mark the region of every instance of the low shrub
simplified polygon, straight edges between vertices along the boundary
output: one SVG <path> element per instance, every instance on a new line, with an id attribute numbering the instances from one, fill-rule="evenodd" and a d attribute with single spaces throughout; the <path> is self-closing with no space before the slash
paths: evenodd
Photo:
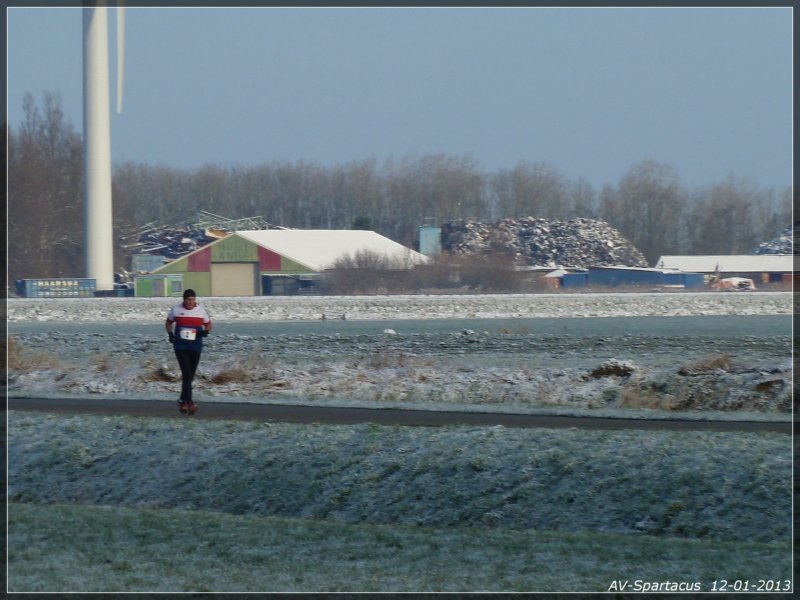
<path id="1" fill-rule="evenodd" d="M 30 372 L 38 370 L 59 369 L 63 369 L 65 366 L 64 362 L 48 352 L 38 352 L 32 355 L 14 336 L 9 336 L 7 344 L 7 365 L 9 371 Z"/>
<path id="2" fill-rule="evenodd" d="M 692 375 L 705 373 L 719 369 L 727 372 L 731 370 L 731 355 L 727 354 L 716 355 L 710 356 L 695 362 L 686 364 L 681 367 L 678 372 L 682 375 Z"/>

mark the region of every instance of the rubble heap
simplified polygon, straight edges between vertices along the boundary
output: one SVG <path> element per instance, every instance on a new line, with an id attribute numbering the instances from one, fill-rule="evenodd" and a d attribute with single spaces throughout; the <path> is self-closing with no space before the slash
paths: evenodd
<path id="1" fill-rule="evenodd" d="M 611 266 L 648 267 L 647 261 L 640 251 L 636 248 L 615 229 L 603 221 L 581 218 L 562 221 L 531 217 L 518 219 L 505 218 L 493 223 L 469 222 L 449 222 L 442 226 L 442 249 L 454 254 L 478 254 L 505 253 L 514 259 L 517 264 L 531 266 L 586 268 L 590 266 Z"/>
<path id="2" fill-rule="evenodd" d="M 136 241 L 124 245 L 125 250 L 132 254 L 149 254 L 158 255 L 173 259 L 195 250 L 219 238 L 204 228 L 200 228 L 190 225 L 165 226 L 154 223 L 148 223 L 139 230 Z"/>
<path id="3" fill-rule="evenodd" d="M 779 236 L 761 244 L 752 251 L 751 254 L 793 254 L 793 239 L 800 237 L 800 226 L 790 226 L 781 232 Z M 800 252 L 795 244 L 794 249 L 794 253 L 800 254 Z"/>
<path id="4" fill-rule="evenodd" d="M 257 230 L 274 228 L 261 217 L 251 217 L 240 219 L 231 219 L 201 210 L 194 220 L 172 225 L 162 225 L 152 222 L 141 227 L 136 235 L 136 240 L 122 246 L 130 254 L 145 254 L 158 255 L 171 259 L 180 257 L 237 230 Z"/>

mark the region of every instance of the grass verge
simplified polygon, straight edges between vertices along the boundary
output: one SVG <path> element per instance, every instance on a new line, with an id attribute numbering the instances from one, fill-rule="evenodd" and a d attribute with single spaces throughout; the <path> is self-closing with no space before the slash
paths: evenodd
<path id="1" fill-rule="evenodd" d="M 186 509 L 370 524 L 575 531 L 589 530 L 670 537 L 769 542 L 791 538 L 791 437 L 779 433 L 551 430 L 453 426 L 436 428 L 365 425 L 317 425 L 152 418 L 51 415 L 9 412 L 8 497 L 13 503 L 111 505 L 133 508 Z"/>
<path id="2" fill-rule="evenodd" d="M 8 554 L 8 590 L 12 592 L 216 592 L 469 591 L 606 592 L 614 580 L 685 583 L 697 583 L 707 592 L 715 579 L 787 579 L 791 573 L 791 542 L 769 543 L 698 540 L 589 532 L 560 532 L 473 528 L 444 528 L 351 524 L 315 520 L 228 514 L 196 510 L 133 509 L 118 507 L 11 503 L 9 507 Z"/>

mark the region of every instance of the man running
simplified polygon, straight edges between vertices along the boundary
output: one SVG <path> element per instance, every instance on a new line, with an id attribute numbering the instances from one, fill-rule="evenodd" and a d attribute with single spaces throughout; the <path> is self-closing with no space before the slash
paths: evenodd
<path id="1" fill-rule="evenodd" d="M 183 294 L 183 302 L 172 307 L 167 316 L 165 325 L 170 341 L 173 345 L 182 375 L 182 387 L 179 402 L 179 409 L 182 414 L 195 414 L 197 407 L 192 398 L 192 383 L 200 358 L 203 346 L 203 339 L 211 330 L 212 325 L 210 317 L 202 305 L 197 304 L 195 291 L 191 289 L 186 289 Z M 173 333 L 173 324 L 176 330 Z"/>

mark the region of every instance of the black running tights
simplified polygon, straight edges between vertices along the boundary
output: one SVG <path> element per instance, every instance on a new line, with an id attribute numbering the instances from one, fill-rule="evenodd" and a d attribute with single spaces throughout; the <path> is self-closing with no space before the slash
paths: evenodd
<path id="1" fill-rule="evenodd" d="M 182 377 L 181 400 L 187 402 L 192 401 L 192 383 L 201 355 L 201 351 L 193 350 L 182 350 L 176 349 L 175 352 L 181 371 Z"/>

